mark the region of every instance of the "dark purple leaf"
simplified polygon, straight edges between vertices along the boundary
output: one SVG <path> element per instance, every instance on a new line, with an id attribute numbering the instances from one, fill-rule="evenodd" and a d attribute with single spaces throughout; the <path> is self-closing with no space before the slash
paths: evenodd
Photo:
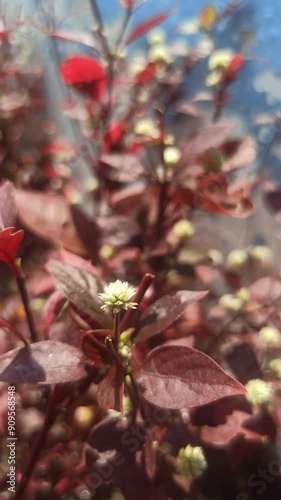
<path id="1" fill-rule="evenodd" d="M 77 312 L 81 311 L 82 314 L 87 316 L 101 325 L 106 328 L 112 326 L 112 319 L 105 313 L 101 309 L 102 303 L 98 297 L 98 294 L 102 288 L 100 281 L 91 273 L 83 269 L 78 268 L 65 263 L 53 260 L 48 263 L 47 268 L 54 278 L 58 289 L 64 293 Z"/>
<path id="2" fill-rule="evenodd" d="M 108 410 L 112 409 L 123 413 L 123 407 L 124 385 L 124 375 L 120 367 L 114 364 L 109 371 L 102 381 L 99 383 L 97 393 L 97 400 L 100 406 Z"/>
<path id="3" fill-rule="evenodd" d="M 156 486 L 151 482 L 147 476 L 143 466 L 140 464 L 132 461 L 128 466 L 126 471 L 124 471 L 122 475 L 121 474 L 118 482 L 119 484 L 125 499 L 128 500 L 168 500 L 168 498 L 164 492 L 160 488 Z"/>
<path id="4" fill-rule="evenodd" d="M 101 243 L 111 245 L 115 247 L 119 247 L 127 244 L 135 237 L 139 234 L 141 230 L 138 224 L 130 217 L 118 215 L 114 216 L 108 217 L 100 217 L 96 220 L 98 228 L 102 230 L 102 234 Z"/>
<path id="5" fill-rule="evenodd" d="M 164 21 L 173 14 L 173 11 L 167 11 L 152 17 L 136 26 L 130 34 L 126 40 L 126 44 L 129 44 L 139 38 L 146 34 L 149 31 Z"/>
<path id="6" fill-rule="evenodd" d="M 8 352 L 0 357 L 0 381 L 16 384 L 21 383 L 42 384 L 40 385 L 74 382 L 83 379 L 87 374 L 85 370 L 85 359 L 83 354 L 79 349 L 61 342 L 55 341 L 41 341 L 22 348 L 18 348 Z"/>
<path id="7" fill-rule="evenodd" d="M 122 477 L 126 472 L 130 464 L 134 461 L 135 453 L 142 448 L 146 438 L 146 433 L 144 426 L 136 423 L 131 425 L 127 419 L 118 417 L 108 417 L 99 422 L 93 429 L 88 439 L 88 445 L 86 449 L 87 479 L 88 485 L 94 490 L 103 483 Z"/>
<path id="8" fill-rule="evenodd" d="M 246 424 L 252 417 L 250 414 L 236 409 L 232 414 L 226 417 L 226 422 L 220 425 L 213 426 L 203 425 L 200 429 L 200 438 L 203 443 L 213 446 L 223 448 L 227 447 L 231 443 L 238 440 L 243 436 L 248 441 L 262 441 L 263 436 L 244 427 L 243 424 Z"/>
<path id="9" fill-rule="evenodd" d="M 214 361 L 206 355 L 192 348 L 177 346 L 162 346 L 155 349 L 149 353 L 140 369 L 135 371 L 134 375 L 138 385 L 143 394 L 144 398 L 150 403 L 163 408 L 172 409 L 184 409 L 202 406 L 225 397 L 242 394 L 246 391 L 241 384 L 231 377 Z"/>
<path id="10" fill-rule="evenodd" d="M 15 189 L 12 183 L 6 180 L 0 187 L 0 228 L 5 228 L 9 227 L 14 226 L 16 217 Z"/>
<path id="11" fill-rule="evenodd" d="M 173 295 L 165 295 L 154 303 L 145 311 L 140 320 L 141 327 L 135 339 L 135 343 L 141 342 L 159 333 L 169 326 L 179 318 L 190 304 L 203 298 L 208 292 L 203 290 L 199 292 L 182 290 L 177 292 Z"/>
<path id="12" fill-rule="evenodd" d="M 246 384 L 249 380 L 253 379 L 262 378 L 262 372 L 255 353 L 254 349 L 250 345 L 243 342 L 238 344 L 231 347 L 225 357 L 225 358 L 231 369 L 234 375 L 238 378 L 241 383 Z"/>

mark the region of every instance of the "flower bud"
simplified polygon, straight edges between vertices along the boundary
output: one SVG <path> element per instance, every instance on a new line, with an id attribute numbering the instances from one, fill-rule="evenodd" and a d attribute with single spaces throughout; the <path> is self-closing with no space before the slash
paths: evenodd
<path id="1" fill-rule="evenodd" d="M 248 258 L 248 253 L 243 249 L 235 249 L 228 254 L 227 259 L 226 261 L 228 266 L 232 268 L 238 268 L 245 264 Z"/>
<path id="2" fill-rule="evenodd" d="M 207 462 L 202 448 L 198 446 L 194 447 L 189 445 L 185 448 L 181 448 L 178 453 L 177 460 L 177 467 L 180 474 L 188 477 L 195 478 L 200 477 L 203 473 L 207 467 Z"/>
<path id="3" fill-rule="evenodd" d="M 107 311 L 111 311 L 114 313 L 119 313 L 122 309 L 126 310 L 131 309 L 135 309 L 138 304 L 129 300 L 134 296 L 136 292 L 135 288 L 131 286 L 126 282 L 122 282 L 119 280 L 114 281 L 107 286 L 105 286 L 103 293 L 99 293 L 98 295 L 100 299 L 104 303 L 101 307 L 102 310 Z"/>
<path id="4" fill-rule="evenodd" d="M 166 164 L 171 166 L 177 164 L 179 161 L 181 157 L 181 153 L 179 149 L 173 146 L 169 146 L 164 149 L 164 160 Z"/>
<path id="5" fill-rule="evenodd" d="M 110 259 L 114 254 L 114 248 L 110 245 L 105 244 L 103 245 L 102 245 L 99 251 L 99 257 L 104 261 Z"/>
<path id="6" fill-rule="evenodd" d="M 219 299 L 219 304 L 226 309 L 231 310 L 229 311 L 234 311 L 238 312 L 243 306 L 244 305 L 244 301 L 240 298 L 232 294 L 225 294 Z"/>
<path id="7" fill-rule="evenodd" d="M 272 262 L 273 257 L 271 249 L 267 246 L 263 245 L 257 245 L 259 246 L 254 246 L 251 250 L 250 254 L 253 259 L 259 262 L 267 264 Z"/>
<path id="8" fill-rule="evenodd" d="M 261 379 L 252 379 L 247 383 L 245 387 L 247 392 L 246 393 L 246 398 L 249 403 L 256 405 L 263 405 L 268 404 L 271 400 L 273 393 L 273 389 L 271 384 Z"/>
<path id="9" fill-rule="evenodd" d="M 281 337 L 279 332 L 276 328 L 269 326 L 265 326 L 259 331 L 259 335 L 262 340 L 268 345 L 272 345 L 272 346 L 276 345 L 280 343 Z"/>
<path id="10" fill-rule="evenodd" d="M 193 225 L 190 221 L 183 219 L 179 221 L 174 225 L 172 230 L 175 236 L 179 238 L 184 239 L 191 237 L 195 233 L 195 229 Z"/>
<path id="11" fill-rule="evenodd" d="M 246 303 L 250 298 L 250 293 L 247 288 L 243 287 L 236 292 L 235 297 L 239 298 L 244 303 Z"/>
<path id="12" fill-rule="evenodd" d="M 273 359 L 269 364 L 270 369 L 274 372 L 274 374 L 277 378 L 281 379 L 281 359 Z"/>

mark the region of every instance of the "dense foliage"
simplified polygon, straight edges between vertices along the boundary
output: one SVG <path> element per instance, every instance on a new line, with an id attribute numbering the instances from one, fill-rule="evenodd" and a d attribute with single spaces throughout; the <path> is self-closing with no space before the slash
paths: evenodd
<path id="1" fill-rule="evenodd" d="M 3 277 L 0 324 L 0 458 L 0 481 L 3 500 L 91 499 L 212 500 L 279 499 L 281 454 L 278 447 L 281 422 L 280 378 L 281 374 L 280 272 L 274 266 L 270 248 L 264 245 L 234 248 L 226 256 L 216 247 L 202 244 L 200 222 L 203 213 L 210 222 L 209 234 L 217 220 L 212 215 L 241 219 L 255 211 L 253 192 L 258 185 L 277 218 L 280 210 L 280 192 L 257 176 L 239 178 L 237 173 L 255 161 L 257 152 L 254 137 L 234 135 L 234 123 L 224 119 L 224 109 L 231 96 L 232 85 L 239 77 L 245 61 L 243 55 L 227 49 L 216 51 L 212 42 L 217 25 L 244 3 L 239 0 L 218 11 L 208 5 L 201 11 L 197 23 L 203 38 L 189 48 L 183 43 L 168 46 L 158 25 L 174 13 L 162 12 L 131 29 L 130 22 L 136 7 L 134 0 L 119 0 L 124 9 L 122 26 L 112 47 L 107 37 L 96 1 L 89 2 L 96 22 L 92 33 L 72 33 L 49 29 L 46 34 L 53 43 L 78 44 L 82 49 L 57 62 L 62 85 L 67 87 L 68 97 L 59 110 L 74 122 L 77 129 L 77 145 L 61 135 L 45 114 L 41 70 L 27 70 L 4 26 L 1 35 L 1 81 L 0 118 L 1 125 L 0 246 L 1 273 Z M 8 393 L 15 394 L 16 436 L 16 484 L 7 486 L 8 460 Z M 205 78 L 212 91 L 195 91 L 187 97 L 183 86 L 200 60 L 208 59 L 209 71 Z M 85 188 L 87 203 L 72 169 L 78 157 L 89 165 L 91 173 Z M 137 38 L 148 36 L 149 48 L 142 58 L 126 55 L 126 50 Z"/>

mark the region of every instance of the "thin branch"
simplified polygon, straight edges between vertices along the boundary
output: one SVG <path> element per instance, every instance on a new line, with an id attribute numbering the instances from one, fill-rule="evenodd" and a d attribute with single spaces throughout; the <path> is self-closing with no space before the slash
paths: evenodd
<path id="1" fill-rule="evenodd" d="M 15 274 L 18 286 L 22 301 L 24 307 L 29 328 L 31 336 L 32 342 L 36 342 L 39 340 L 38 337 L 33 316 L 30 305 L 30 302 L 26 285 L 25 277 L 22 270 L 21 265 L 18 260 L 15 266 Z"/>

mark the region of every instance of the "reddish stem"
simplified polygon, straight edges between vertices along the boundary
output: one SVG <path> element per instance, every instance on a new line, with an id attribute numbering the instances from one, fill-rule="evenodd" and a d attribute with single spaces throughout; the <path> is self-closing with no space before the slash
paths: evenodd
<path id="1" fill-rule="evenodd" d="M 143 276 L 143 277 L 136 294 L 133 298 L 133 301 L 138 303 L 139 304 L 140 304 L 147 290 L 151 284 L 155 277 L 154 275 L 147 273 Z M 127 329 L 131 323 L 134 316 L 134 315 L 138 313 L 138 310 L 134 309 L 130 309 L 126 311 L 126 312 L 120 323 L 120 332 L 121 332 Z"/>

